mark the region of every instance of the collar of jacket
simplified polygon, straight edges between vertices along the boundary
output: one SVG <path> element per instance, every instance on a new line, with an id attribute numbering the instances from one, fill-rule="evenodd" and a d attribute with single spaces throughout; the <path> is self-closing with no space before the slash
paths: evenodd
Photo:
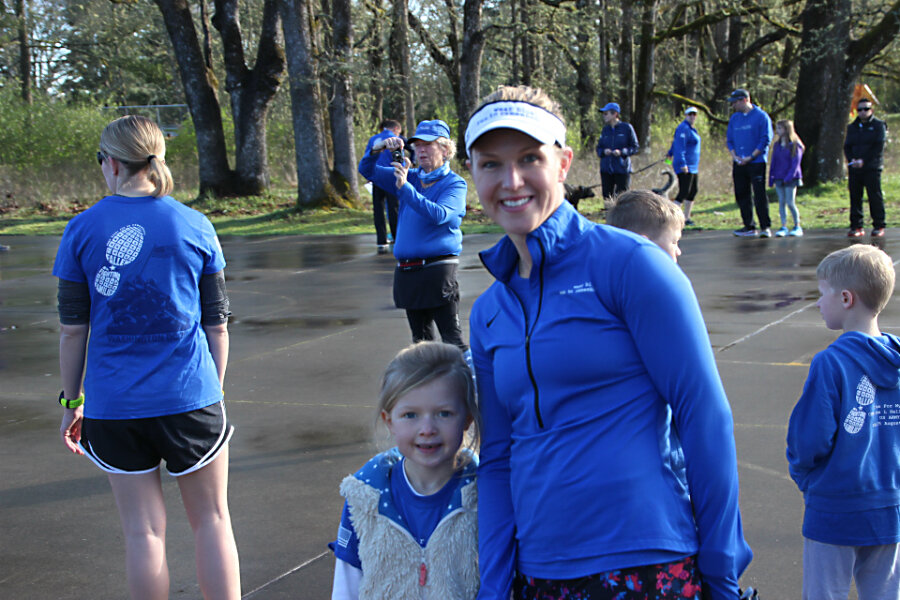
<path id="1" fill-rule="evenodd" d="M 383 516 L 406 528 L 406 525 L 400 515 L 399 508 L 395 505 L 391 491 L 390 481 L 392 469 L 401 465 L 402 457 L 398 449 L 395 447 L 374 457 L 355 474 L 354 478 L 376 490 L 379 494 L 378 512 Z M 467 505 L 467 499 L 463 497 L 462 488 L 474 481 L 478 462 L 477 456 L 467 450 L 463 450 L 469 455 L 469 461 L 457 476 L 465 482 L 455 490 L 450 502 L 441 515 L 442 519 L 447 515 L 462 507 L 469 509 L 475 508 Z"/>
<path id="2" fill-rule="evenodd" d="M 527 236 L 527 244 L 536 265 L 552 263 L 555 259 L 566 252 L 573 246 L 591 229 L 597 226 L 580 215 L 568 201 L 563 200 L 557 210 L 543 223 Z M 479 256 L 486 269 L 498 280 L 506 284 L 515 272 L 518 261 L 518 252 L 508 236 L 504 236 L 496 245 L 480 253 Z"/>

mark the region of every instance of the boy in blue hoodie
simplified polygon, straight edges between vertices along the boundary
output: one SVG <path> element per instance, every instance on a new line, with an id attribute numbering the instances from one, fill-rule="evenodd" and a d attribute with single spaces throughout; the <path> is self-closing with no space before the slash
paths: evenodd
<path id="1" fill-rule="evenodd" d="M 882 250 L 869 245 L 856 245 L 830 253 L 816 268 L 820 295 L 817 305 L 828 328 L 845 332 L 832 344 L 813 358 L 804 390 L 790 417 L 787 441 L 787 456 L 791 476 L 803 493 L 805 498 L 803 600 L 847 599 L 851 578 L 855 580 L 860 600 L 900 600 L 900 338 L 880 332 L 876 319 L 892 295 L 895 282 L 894 264 Z"/>

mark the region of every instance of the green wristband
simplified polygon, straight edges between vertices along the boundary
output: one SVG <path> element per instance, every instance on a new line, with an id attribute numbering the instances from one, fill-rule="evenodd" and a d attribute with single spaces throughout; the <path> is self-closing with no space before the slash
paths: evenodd
<path id="1" fill-rule="evenodd" d="M 77 398 L 73 399 L 65 399 L 65 390 L 62 390 L 59 395 L 58 401 L 60 405 L 67 409 L 72 409 L 76 408 L 80 406 L 84 403 L 84 393 L 82 392 Z"/>

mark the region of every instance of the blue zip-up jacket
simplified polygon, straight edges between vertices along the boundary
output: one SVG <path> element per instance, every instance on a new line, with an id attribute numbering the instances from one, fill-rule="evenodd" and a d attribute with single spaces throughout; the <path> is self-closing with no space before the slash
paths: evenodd
<path id="1" fill-rule="evenodd" d="M 860 332 L 847 332 L 813 358 L 804 390 L 790 417 L 787 441 L 787 456 L 791 476 L 803 493 L 807 508 L 830 513 L 850 513 L 900 505 L 900 338 L 889 334 L 873 337 Z M 804 521 L 804 535 L 827 542 L 830 531 L 823 530 L 823 524 L 808 521 L 809 510 Z M 864 540 L 855 545 L 867 545 Z"/>
<path id="2" fill-rule="evenodd" d="M 365 156 L 372 152 L 371 151 L 376 142 L 392 137 L 396 137 L 392 130 L 384 129 L 383 131 L 370 137 L 365 148 Z M 379 166 L 389 167 L 391 162 L 392 162 L 391 151 L 385 148 L 378 156 L 376 163 Z"/>
<path id="3" fill-rule="evenodd" d="M 385 191 L 394 194 L 398 199 L 397 237 L 392 251 L 398 260 L 434 257 L 448 255 L 460 255 L 462 248 L 462 233 L 460 227 L 466 208 L 467 183 L 463 178 L 451 171 L 445 176 L 427 188 L 423 186 L 415 169 L 409 169 L 405 186 L 397 190 L 393 167 L 380 167 L 376 165 L 378 157 L 369 152 L 364 155 L 359 164 L 359 173 Z"/>
<path id="4" fill-rule="evenodd" d="M 748 113 L 734 112 L 730 118 L 726 135 L 728 151 L 733 151 L 740 157 L 751 156 L 754 150 L 758 150 L 762 153 L 750 162 L 757 163 L 767 163 L 768 149 L 773 137 L 773 131 L 770 117 L 762 109 L 754 105 Z"/>
<path id="5" fill-rule="evenodd" d="M 699 164 L 701 149 L 701 137 L 698 131 L 687 120 L 683 120 L 678 126 L 675 131 L 672 144 L 667 154 L 673 158 L 672 166 L 676 173 L 682 172 L 682 168 L 688 166 L 688 172 L 694 174 L 698 173 Z"/>
<path id="6" fill-rule="evenodd" d="M 640 149 L 638 140 L 635 131 L 629 123 L 619 121 L 615 126 L 605 125 L 602 130 L 596 149 L 597 154 L 600 158 L 600 169 L 601 173 L 623 174 L 632 172 L 630 156 L 638 153 Z M 606 156 L 603 152 L 607 149 L 613 150 L 618 149 L 622 152 L 621 156 Z"/>
<path id="7" fill-rule="evenodd" d="M 633 233 L 591 223 L 565 202 L 526 241 L 534 261 L 529 281 L 516 281 L 518 254 L 508 236 L 480 256 L 497 281 L 475 302 L 470 319 L 471 343 L 484 425 L 479 472 L 479 550 L 482 584 L 479 599 L 508 600 L 514 569 L 535 577 L 565 579 L 621 568 L 675 560 L 698 552 L 700 570 L 715 600 L 738 597 L 737 579 L 753 556 L 744 540 L 738 506 L 738 485 L 732 416 L 716 367 L 702 316 L 691 285 L 677 265 L 656 245 Z M 517 295 L 513 287 L 529 288 L 529 294 Z M 683 453 L 672 430 L 679 432 Z"/>

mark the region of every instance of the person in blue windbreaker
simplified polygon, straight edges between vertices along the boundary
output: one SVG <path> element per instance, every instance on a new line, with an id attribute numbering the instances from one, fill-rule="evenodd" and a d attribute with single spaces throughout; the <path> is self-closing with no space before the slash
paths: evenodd
<path id="1" fill-rule="evenodd" d="M 405 311 L 414 342 L 434 339 L 433 325 L 437 327 L 442 341 L 455 345 L 465 352 L 468 348 L 463 339 L 458 313 L 459 291 L 457 272 L 462 245 L 461 221 L 466 211 L 467 182 L 450 169 L 450 160 L 457 150 L 448 125 L 442 120 L 427 120 L 419 123 L 415 132 L 407 141 L 413 145 L 417 167 L 413 169 L 409 159 L 404 156 L 403 163 L 393 161 L 389 167 L 378 166 L 378 159 L 384 150 L 402 150 L 405 144 L 402 138 L 393 136 L 377 140 L 360 161 L 358 171 L 380 189 L 396 193 L 399 203 L 397 233 L 393 250 L 397 263 L 395 271 L 393 293 L 395 305 Z"/>
<path id="2" fill-rule="evenodd" d="M 632 166 L 630 157 L 638 153 L 640 149 L 636 133 L 630 124 L 620 120 L 620 107 L 618 103 L 610 102 L 601 109 L 605 123 L 596 147 L 596 152 L 600 159 L 600 170 L 602 194 L 605 199 L 611 198 L 629 189 L 632 170 Z"/>
<path id="3" fill-rule="evenodd" d="M 685 218 L 685 225 L 690 226 L 694 225 L 691 215 L 692 206 L 698 190 L 698 175 L 701 147 L 701 137 L 695 126 L 698 114 L 698 108 L 691 106 L 685 110 L 684 119 L 676 128 L 671 146 L 666 155 L 672 160 L 672 166 L 677 176 L 679 184 L 679 191 L 674 201 L 681 205 Z"/>
<path id="4" fill-rule="evenodd" d="M 696 297 L 686 276 L 661 248 L 641 235 L 586 220 L 564 198 L 564 183 L 573 158 L 560 108 L 542 90 L 505 86 L 485 98 L 470 118 L 465 137 L 469 168 L 485 213 L 507 234 L 479 257 L 496 281 L 475 301 L 470 317 L 470 338 L 483 426 L 478 483 L 480 600 L 509 600 L 512 589 L 516 599 L 630 597 L 638 585 L 661 599 L 738 600 L 738 579 L 753 556 L 743 537 L 738 501 L 739 491 L 732 416 Z"/>
<path id="5" fill-rule="evenodd" d="M 726 146 L 733 160 L 732 171 L 735 198 L 739 208 L 743 226 L 733 232 L 736 237 L 762 237 L 767 238 L 772 236 L 766 189 L 766 167 L 769 149 L 773 134 L 770 116 L 760 108 L 752 104 L 750 95 L 745 89 L 735 89 L 728 99 L 733 111 L 726 132 Z M 757 229 L 753 216 L 754 206 L 759 220 L 759 229 Z"/>

